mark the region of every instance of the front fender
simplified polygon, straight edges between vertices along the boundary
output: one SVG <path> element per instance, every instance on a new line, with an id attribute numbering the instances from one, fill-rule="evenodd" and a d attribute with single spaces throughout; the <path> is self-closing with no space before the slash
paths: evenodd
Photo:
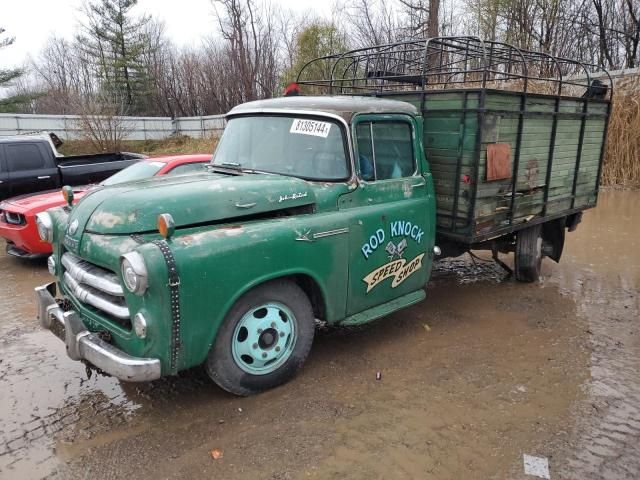
<path id="1" fill-rule="evenodd" d="M 267 281 L 291 275 L 306 275 L 315 281 L 324 299 L 327 321 L 331 322 L 344 317 L 346 305 L 348 266 L 348 233 L 344 233 L 313 239 L 313 232 L 335 231 L 336 227 L 335 215 L 309 215 L 203 230 L 182 233 L 170 242 L 181 280 L 180 293 L 183 350 L 181 364 L 183 368 L 201 364 L 204 360 L 227 313 L 238 299 L 253 288 Z"/>

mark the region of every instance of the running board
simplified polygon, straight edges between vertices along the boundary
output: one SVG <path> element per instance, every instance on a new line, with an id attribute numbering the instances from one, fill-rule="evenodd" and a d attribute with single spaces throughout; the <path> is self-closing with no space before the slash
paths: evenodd
<path id="1" fill-rule="evenodd" d="M 417 303 L 425 299 L 426 295 L 425 290 L 421 289 L 416 291 L 395 299 L 389 302 L 377 306 L 348 317 L 337 323 L 342 326 L 350 326 L 363 324 L 380 318 L 390 314 L 400 309 L 408 307 Z"/>

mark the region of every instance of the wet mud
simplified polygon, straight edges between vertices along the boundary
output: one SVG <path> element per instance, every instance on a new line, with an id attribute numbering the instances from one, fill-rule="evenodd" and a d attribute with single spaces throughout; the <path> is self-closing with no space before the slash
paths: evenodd
<path id="1" fill-rule="evenodd" d="M 175 377 L 145 384 L 128 384 L 102 376 L 87 377 L 84 366 L 67 358 L 61 341 L 38 327 L 33 304 L 32 287 L 50 281 L 44 263 L 21 262 L 0 253 L 0 478 L 249 478 L 253 479 L 352 478 L 525 479 L 522 454 L 548 458 L 552 479 L 635 479 L 640 477 L 640 298 L 640 222 L 640 192 L 611 192 L 602 194 L 597 209 L 587 212 L 577 232 L 569 234 L 561 264 L 545 260 L 540 283 L 519 285 L 494 263 L 466 256 L 438 263 L 427 289 L 427 301 L 367 326 L 348 329 L 323 329 L 318 332 L 310 358 L 300 375 L 287 385 L 252 398 L 235 398 L 216 388 L 198 368 Z M 222 449 L 223 457 L 213 460 L 210 450 Z"/>

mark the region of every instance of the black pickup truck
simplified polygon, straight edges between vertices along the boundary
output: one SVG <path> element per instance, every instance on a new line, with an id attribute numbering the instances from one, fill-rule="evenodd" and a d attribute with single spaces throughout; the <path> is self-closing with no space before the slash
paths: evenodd
<path id="1" fill-rule="evenodd" d="M 97 183 L 112 175 L 118 171 L 140 160 L 145 156 L 132 153 L 105 153 L 64 157 L 58 154 L 53 143 L 45 135 L 36 137 L 0 137 L 0 200 L 18 195 L 59 188 L 63 185 L 81 185 Z"/>

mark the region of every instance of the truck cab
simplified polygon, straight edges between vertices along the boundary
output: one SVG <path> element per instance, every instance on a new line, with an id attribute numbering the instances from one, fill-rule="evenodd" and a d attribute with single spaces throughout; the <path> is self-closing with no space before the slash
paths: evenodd
<path id="1" fill-rule="evenodd" d="M 39 190 L 46 190 L 61 187 L 58 168 L 55 162 L 55 157 L 50 142 L 43 138 L 25 136 L 3 139 L 0 143 L 0 183 L 0 199 L 6 198 Z"/>
<path id="2" fill-rule="evenodd" d="M 320 184 L 315 197 L 329 193 L 327 204 L 315 207 L 318 214 L 323 210 L 330 215 L 331 236 L 345 236 L 336 247 L 343 253 L 340 262 L 349 269 L 342 282 L 346 296 L 342 323 L 360 323 L 368 318 L 362 313 L 404 294 L 420 292 L 430 273 L 429 260 L 422 264 L 424 254 L 433 250 L 435 201 L 431 176 L 422 148 L 422 121 L 415 107 L 404 102 L 362 97 L 287 97 L 248 103 L 231 110 L 228 129 L 214 157 L 252 168 L 276 168 L 280 174 L 290 175 Z M 376 288 L 385 279 L 403 271 L 392 272 L 404 262 L 416 262 L 410 275 L 402 276 L 390 283 L 390 288 Z M 298 241 L 317 241 L 327 233 L 311 231 Z M 281 168 L 271 165 L 274 158 L 283 161 Z M 243 148 L 251 151 L 253 155 L 244 155 Z M 388 266 L 386 272 L 375 267 Z"/>
<path id="3" fill-rule="evenodd" d="M 60 155 L 49 135 L 36 134 L 13 136 L 0 138 L 0 200 L 21 195 L 47 190 L 58 189 L 63 185 L 81 185 L 99 182 L 143 158 L 140 154 L 122 152 L 67 156 Z"/>
<path id="4" fill-rule="evenodd" d="M 38 288 L 40 322 L 64 339 L 70 354 L 124 380 L 150 380 L 204 363 L 212 379 L 227 390 L 244 396 L 284 382 L 300 367 L 309 350 L 317 319 L 332 324 L 361 324 L 422 300 L 433 257 L 435 233 L 435 199 L 432 180 L 422 147 L 422 120 L 415 107 L 405 102 L 359 97 L 291 97 L 247 103 L 232 110 L 208 172 L 183 178 L 154 179 L 92 191 L 74 206 L 51 210 L 39 219 L 41 234 L 55 246 L 48 266 L 59 282 Z M 55 302 L 56 292 L 69 301 L 66 311 Z"/>

